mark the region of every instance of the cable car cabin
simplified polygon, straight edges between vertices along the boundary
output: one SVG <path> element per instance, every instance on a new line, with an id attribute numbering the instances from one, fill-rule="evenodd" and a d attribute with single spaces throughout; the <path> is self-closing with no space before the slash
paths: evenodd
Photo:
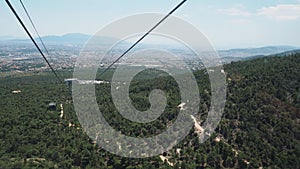
<path id="1" fill-rule="evenodd" d="M 50 104 L 49 102 L 48 109 L 48 110 L 55 111 L 56 109 L 56 103 L 52 102 Z"/>
<path id="2" fill-rule="evenodd" d="M 69 88 L 71 88 L 72 84 L 77 81 L 79 80 L 76 78 L 67 78 L 69 79 L 65 79 L 64 81 Z"/>

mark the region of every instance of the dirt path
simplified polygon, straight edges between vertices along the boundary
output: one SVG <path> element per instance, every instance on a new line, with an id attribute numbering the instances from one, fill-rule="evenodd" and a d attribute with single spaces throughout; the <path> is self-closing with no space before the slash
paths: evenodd
<path id="1" fill-rule="evenodd" d="M 204 131 L 204 130 L 197 121 L 197 119 L 192 115 L 190 115 L 191 117 L 194 121 L 195 132 L 198 134 L 202 134 Z"/>
<path id="2" fill-rule="evenodd" d="M 160 157 L 163 162 L 167 162 L 168 165 L 173 166 L 175 165 L 169 161 L 167 157 L 165 157 L 162 155 L 160 155 Z"/>
<path id="3" fill-rule="evenodd" d="M 60 116 L 60 118 L 63 118 L 64 114 L 63 108 L 63 104 L 60 104 L 61 111 Z"/>

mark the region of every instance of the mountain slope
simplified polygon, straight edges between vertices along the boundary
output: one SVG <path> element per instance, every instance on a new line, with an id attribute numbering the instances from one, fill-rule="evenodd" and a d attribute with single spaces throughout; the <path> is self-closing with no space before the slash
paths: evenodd
<path id="1" fill-rule="evenodd" d="M 265 47 L 255 48 L 247 48 L 223 50 L 218 50 L 219 55 L 222 57 L 246 57 L 258 55 L 268 55 L 275 54 L 287 51 L 296 50 L 294 49 L 299 49 L 299 47 L 289 46 L 263 46 Z"/>
<path id="2" fill-rule="evenodd" d="M 51 73 L 31 73 L 0 78 L 0 116 L 0 168 L 32 168 L 36 167 L 47 168 L 171 168 L 171 163 L 176 168 L 280 168 L 294 169 L 299 167 L 300 141 L 299 135 L 300 131 L 299 121 L 300 111 L 300 53 L 295 53 L 284 57 L 264 57 L 247 61 L 239 61 L 224 66 L 227 76 L 228 90 L 225 111 L 221 122 L 212 137 L 203 144 L 199 143 L 197 134 L 192 130 L 188 136 L 171 150 L 161 155 L 169 160 L 165 162 L 158 156 L 142 159 L 132 159 L 120 157 L 112 154 L 95 145 L 83 132 L 78 121 L 73 107 L 69 89 L 64 85 L 57 84 Z M 168 108 L 156 122 L 142 125 L 130 122 L 122 117 L 116 110 L 111 100 L 109 84 L 103 84 L 95 87 L 99 106 L 107 120 L 112 126 L 126 134 L 141 137 L 161 133 L 176 116 L 178 112 L 177 106 L 180 100 L 178 88 L 173 78 L 162 76 L 158 75 L 155 79 L 136 78 L 130 86 L 132 104 L 143 111 L 149 107 L 148 95 L 153 88 L 165 89 L 168 100 Z M 210 104 L 209 83 L 206 70 L 195 71 L 201 98 L 200 110 L 201 120 L 205 119 Z M 61 110 L 59 106 L 54 110 L 48 110 L 49 102 L 63 103 L 64 116 L 60 117 Z M 71 76 L 71 72 L 58 72 L 66 78 Z M 145 77 L 149 71 L 145 74 L 140 74 L 139 77 Z"/>

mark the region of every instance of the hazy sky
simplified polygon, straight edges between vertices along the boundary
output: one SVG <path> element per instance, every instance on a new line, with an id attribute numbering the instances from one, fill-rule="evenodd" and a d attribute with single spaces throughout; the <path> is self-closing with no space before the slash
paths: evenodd
<path id="1" fill-rule="evenodd" d="M 188 0 L 174 15 L 182 18 L 191 23 L 204 33 L 213 44 L 218 48 L 250 47 L 254 47 L 270 45 L 287 45 L 300 46 L 300 0 L 202 0 Z M 181 1 L 179 0 L 22 0 L 33 19 L 38 30 L 41 35 L 60 35 L 68 33 L 78 33 L 93 34 L 103 27 L 107 24 L 122 17 L 145 12 L 166 13 Z M 0 1 L 0 23 L 1 27 L 0 36 L 8 36 L 26 37 L 25 33 L 5 3 L 5 1 Z M 17 11 L 24 19 L 28 26 L 30 26 L 18 0 L 11 0 Z"/>

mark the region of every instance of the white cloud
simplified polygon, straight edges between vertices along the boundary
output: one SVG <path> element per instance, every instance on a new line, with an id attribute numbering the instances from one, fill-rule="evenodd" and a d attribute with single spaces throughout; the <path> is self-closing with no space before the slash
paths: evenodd
<path id="1" fill-rule="evenodd" d="M 232 16 L 242 17 L 259 16 L 264 16 L 272 19 L 281 21 L 292 20 L 296 20 L 300 19 L 300 4 L 279 4 L 275 6 L 265 7 L 262 8 L 257 10 L 257 11 L 252 13 L 246 10 L 245 9 L 243 6 L 235 6 L 231 8 L 225 9 L 218 9 L 218 13 L 219 12 Z M 240 23 L 238 20 L 236 21 Z"/>
<path id="2" fill-rule="evenodd" d="M 270 7 L 267 7 L 263 8 L 258 11 L 258 15 L 266 16 L 273 19 L 278 20 L 296 20 L 300 19 L 300 4 L 281 4 L 279 5 L 274 6 Z"/>

